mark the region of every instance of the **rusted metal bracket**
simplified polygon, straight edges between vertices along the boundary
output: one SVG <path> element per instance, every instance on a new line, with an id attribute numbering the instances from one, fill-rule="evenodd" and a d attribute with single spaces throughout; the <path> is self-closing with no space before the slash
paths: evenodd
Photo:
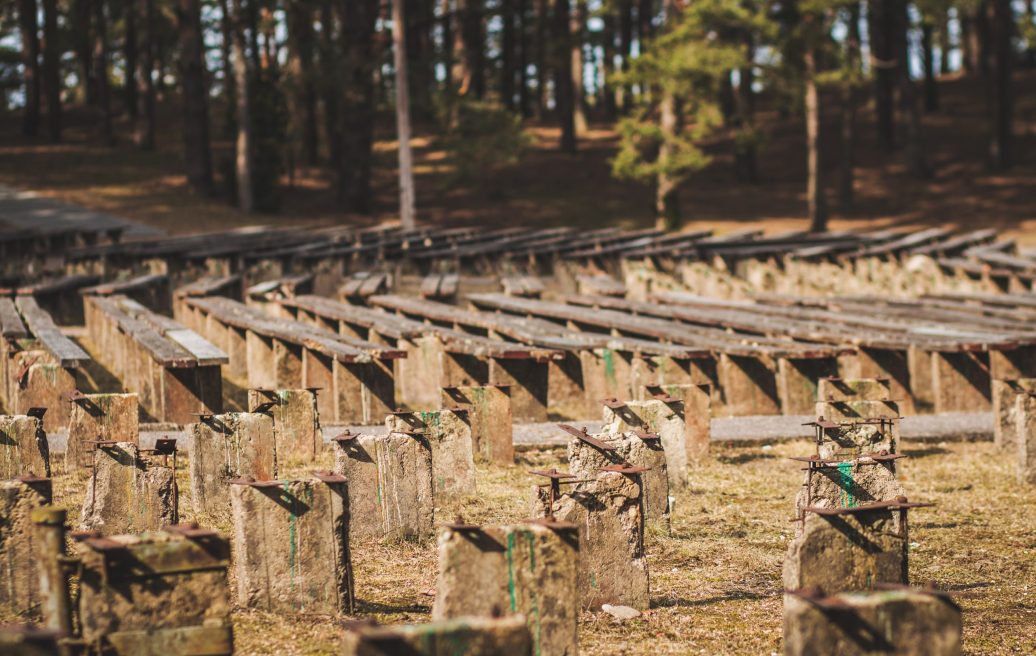
<path id="1" fill-rule="evenodd" d="M 650 467 L 635 466 L 628 463 L 609 465 L 601 468 L 601 471 L 613 472 L 627 475 L 638 474 L 645 472 L 650 471 Z"/>
<path id="2" fill-rule="evenodd" d="M 359 435 L 351 433 L 352 432 L 348 430 L 346 430 L 341 433 L 331 438 L 331 441 L 342 443 L 355 441 L 359 436 Z"/>
<path id="3" fill-rule="evenodd" d="M 678 398 L 670 395 L 666 393 L 659 393 L 652 395 L 652 399 L 661 401 L 668 404 L 682 401 L 683 400 Z"/>
<path id="4" fill-rule="evenodd" d="M 26 413 L 26 415 L 37 419 L 42 422 L 47 411 L 47 408 L 43 407 L 31 407 Z"/>
<path id="5" fill-rule="evenodd" d="M 339 475 L 327 470 L 315 470 L 310 473 L 316 478 L 322 482 L 329 484 L 347 483 L 347 479 L 345 476 Z"/>
<path id="6" fill-rule="evenodd" d="M 878 510 L 906 510 L 914 508 L 935 506 L 931 503 L 925 503 L 909 502 L 906 497 L 900 496 L 893 500 L 881 501 L 850 507 L 824 507 L 808 506 L 803 508 L 803 512 L 810 512 L 823 516 L 833 516 L 863 513 Z"/>
<path id="7" fill-rule="evenodd" d="M 558 427 L 568 433 L 587 444 L 602 451 L 615 451 L 616 447 L 608 444 L 591 436 L 587 431 L 585 427 L 580 430 L 565 424 L 558 424 Z"/>
<path id="8" fill-rule="evenodd" d="M 25 362 L 19 369 L 15 377 L 20 389 L 25 389 L 28 382 L 28 375 L 32 366 L 39 360 L 39 356 L 34 356 Z"/>
<path id="9" fill-rule="evenodd" d="M 441 527 L 448 528 L 455 531 L 462 532 L 481 532 L 482 528 L 478 525 L 470 524 L 465 522 L 462 516 L 457 515 L 452 523 L 448 523 L 440 524 Z"/>
<path id="10" fill-rule="evenodd" d="M 615 398 L 608 398 L 601 400 L 602 404 L 611 409 L 616 410 L 625 407 L 627 404 L 623 401 L 621 401 Z"/>
<path id="11" fill-rule="evenodd" d="M 644 441 L 656 441 L 661 439 L 661 436 L 659 434 L 653 433 L 648 432 L 641 429 L 634 429 L 632 432 L 639 438 Z"/>

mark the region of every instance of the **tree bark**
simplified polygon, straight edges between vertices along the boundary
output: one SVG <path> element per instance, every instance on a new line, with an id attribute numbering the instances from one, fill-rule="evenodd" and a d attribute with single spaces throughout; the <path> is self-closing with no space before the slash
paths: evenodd
<path id="1" fill-rule="evenodd" d="M 329 163 L 331 169 L 337 172 L 342 164 L 341 150 L 342 146 L 340 105 L 341 86 L 344 79 L 339 68 L 341 53 L 339 46 L 337 26 L 332 4 L 328 2 L 322 2 L 320 11 L 321 33 L 320 48 L 321 90 Z"/>
<path id="2" fill-rule="evenodd" d="M 950 73 L 950 54 L 952 47 L 950 35 L 949 17 L 947 16 L 941 23 L 938 29 L 938 43 L 940 52 L 939 65 L 939 71 L 942 76 Z"/>
<path id="3" fill-rule="evenodd" d="M 200 12 L 200 0 L 179 0 L 179 30 L 181 79 L 183 88 L 185 157 L 188 183 L 198 194 L 209 195 L 212 191 L 212 165 L 209 134 L 208 102 L 205 76 L 206 72 Z"/>
<path id="4" fill-rule="evenodd" d="M 409 95 L 411 102 L 410 114 L 415 121 L 431 121 L 434 117 L 433 89 L 435 82 L 434 30 L 435 26 L 434 3 L 429 0 L 405 0 L 406 34 L 407 67 L 409 83 Z"/>
<path id="5" fill-rule="evenodd" d="M 891 152 L 895 146 L 895 121 L 894 92 L 896 82 L 895 39 L 895 18 L 892 3 L 903 0 L 870 0 L 869 29 L 871 40 L 871 50 L 872 64 L 875 71 L 875 98 L 879 145 L 887 152 Z"/>
<path id="6" fill-rule="evenodd" d="M 18 16 L 20 29 L 22 58 L 24 69 L 25 106 L 22 125 L 22 133 L 33 138 L 39 134 L 41 111 L 40 47 L 36 0 L 19 0 Z"/>
<path id="7" fill-rule="evenodd" d="M 843 103 L 841 121 L 841 158 L 838 189 L 839 202 L 843 212 L 848 212 L 854 204 L 854 177 L 856 134 L 856 117 L 859 100 L 858 79 L 862 79 L 861 61 L 860 4 L 857 0 L 850 5 L 850 20 L 846 43 L 846 57 L 847 79 L 843 86 Z"/>
<path id="8" fill-rule="evenodd" d="M 983 69 L 986 81 L 989 124 L 989 164 L 994 171 L 1003 171 L 1013 164 L 1012 140 L 1013 94 L 1011 77 L 1013 52 L 1011 41 L 1014 29 L 1014 18 L 1010 0 L 986 0 L 983 6 L 987 31 L 983 40 L 985 57 Z"/>
<path id="9" fill-rule="evenodd" d="M 393 0 L 392 9 L 394 60 L 396 71 L 396 119 L 399 148 L 398 158 L 399 162 L 400 222 L 403 230 L 412 230 L 416 227 L 415 196 L 412 157 L 410 140 L 411 132 L 408 94 L 409 90 L 406 45 L 406 24 L 402 0 Z"/>
<path id="10" fill-rule="evenodd" d="M 634 22 L 633 17 L 633 0 L 620 0 L 620 70 L 624 73 L 628 72 L 632 55 L 633 33 Z M 632 90 L 630 84 L 623 84 L 621 92 L 621 105 L 623 114 L 628 114 L 633 107 Z"/>
<path id="11" fill-rule="evenodd" d="M 617 114 L 618 101 L 616 97 L 617 91 L 615 83 L 616 27 L 616 19 L 615 12 L 609 10 L 602 15 L 603 29 L 602 33 L 603 43 L 602 52 L 603 56 L 601 96 L 604 118 L 608 121 L 613 121 Z"/>
<path id="12" fill-rule="evenodd" d="M 114 139 L 110 93 L 110 87 L 108 75 L 109 49 L 107 34 L 107 20 L 104 0 L 94 0 L 94 50 L 93 57 L 97 90 L 97 99 L 101 115 L 101 136 L 104 143 L 109 146 L 114 145 Z"/>
<path id="13" fill-rule="evenodd" d="M 484 46 L 485 34 L 483 16 L 484 0 L 457 0 L 455 13 L 459 21 L 454 34 L 455 45 L 453 82 L 459 86 L 457 95 L 464 96 L 470 95 L 480 100 L 485 96 L 485 53 Z"/>
<path id="14" fill-rule="evenodd" d="M 247 51 L 245 32 L 246 8 L 243 0 L 232 0 L 233 60 L 234 75 L 237 89 L 241 92 L 237 94 L 236 117 L 237 132 L 235 143 L 235 176 L 237 205 L 243 212 L 250 213 L 254 212 L 253 171 L 253 143 L 250 90 L 253 78 L 252 62 Z"/>
<path id="15" fill-rule="evenodd" d="M 312 6 L 306 0 L 297 0 L 287 4 L 289 40 L 289 67 L 293 79 L 292 110 L 293 133 L 300 145 L 302 161 L 311 166 L 316 165 L 318 161 L 317 104 L 317 95 L 314 77 L 315 51 Z"/>
<path id="16" fill-rule="evenodd" d="M 47 105 L 47 124 L 50 141 L 59 142 L 62 137 L 62 124 L 60 52 L 58 46 L 58 30 L 57 23 L 58 13 L 57 0 L 43 0 L 44 17 L 43 38 L 43 84 Z"/>
<path id="17" fill-rule="evenodd" d="M 222 134 L 227 138 L 233 138 L 236 134 L 236 122 L 235 117 L 237 102 L 237 90 L 232 58 L 233 28 L 229 0 L 218 0 L 220 11 L 220 38 L 221 68 L 223 87 L 224 115 L 222 129 Z"/>
<path id="18" fill-rule="evenodd" d="M 515 4 L 514 0 L 502 0 L 500 5 L 502 24 L 501 47 L 501 74 L 500 87 L 503 106 L 513 112 L 517 107 L 515 95 L 515 72 L 516 37 Z"/>
<path id="19" fill-rule="evenodd" d="M 976 74 L 981 67 L 981 48 L 980 37 L 982 17 L 981 9 L 973 14 L 969 13 L 966 9 L 960 8 L 960 26 L 961 32 L 960 36 L 962 56 L 962 64 L 966 74 Z"/>
<path id="20" fill-rule="evenodd" d="M 529 0 L 518 0 L 518 10 L 520 19 L 518 30 L 518 75 L 519 109 L 523 117 L 529 117 L 533 115 L 529 85 L 528 73 L 530 46 L 530 32 L 529 25 L 530 11 Z"/>
<path id="21" fill-rule="evenodd" d="M 677 100 L 670 85 L 665 85 L 662 91 L 659 106 L 659 126 L 662 136 L 658 151 L 657 158 L 660 165 L 656 177 L 655 201 L 656 219 L 656 227 L 665 230 L 674 230 L 678 228 L 681 220 L 678 193 L 678 182 L 669 172 L 665 163 L 674 155 L 672 145 L 681 129 Z M 675 0 L 666 0 L 664 4 L 666 29 L 670 27 L 677 11 Z"/>
<path id="22" fill-rule="evenodd" d="M 155 59 L 155 43 L 157 31 L 154 0 L 144 0 L 145 5 L 144 20 L 143 57 L 140 64 L 139 78 L 143 80 L 144 85 L 143 108 L 143 121 L 138 121 L 135 140 L 139 148 L 143 150 L 154 150 L 156 143 L 156 93 L 154 77 Z"/>
<path id="23" fill-rule="evenodd" d="M 934 28 L 929 22 L 924 22 L 922 26 L 922 56 L 924 72 L 924 106 L 926 114 L 938 111 L 939 105 L 939 92 L 935 69 L 934 38 Z"/>
<path id="24" fill-rule="evenodd" d="M 79 89 L 79 98 L 86 104 L 92 106 L 96 104 L 95 72 L 92 59 L 93 51 L 91 23 L 93 12 L 92 0 L 73 0 L 72 11 L 72 28 L 73 46 L 78 69 L 77 73 Z"/>
<path id="25" fill-rule="evenodd" d="M 584 76 L 583 37 L 585 33 L 586 11 L 586 5 L 585 0 L 572 0 L 575 4 L 574 11 L 570 11 L 570 27 L 571 33 L 569 39 L 570 49 L 573 103 L 573 117 L 577 137 L 584 137 L 588 130 Z"/>
<path id="26" fill-rule="evenodd" d="M 536 94 L 537 98 L 535 115 L 537 119 L 542 120 L 547 116 L 549 103 L 548 90 L 549 59 L 551 58 L 549 36 L 551 22 L 551 3 L 557 0 L 534 0 L 536 4 L 536 31 L 535 46 Z"/>
<path id="27" fill-rule="evenodd" d="M 577 149 L 577 135 L 575 117 L 575 101 L 574 74 L 572 68 L 571 44 L 572 38 L 571 25 L 570 0 L 554 0 L 553 24 L 554 58 L 555 64 L 554 87 L 556 110 L 561 129 L 560 148 L 562 152 L 575 153 Z"/>
<path id="28" fill-rule="evenodd" d="M 910 25 L 907 0 L 893 0 L 892 7 L 895 13 L 893 17 L 895 40 L 893 53 L 896 64 L 895 71 L 899 100 L 899 107 L 905 128 L 904 134 L 908 169 L 914 177 L 922 179 L 930 178 L 931 173 L 925 152 L 921 111 L 915 87 L 910 75 L 909 62 L 908 32 Z"/>
<path id="29" fill-rule="evenodd" d="M 807 191 L 808 211 L 811 232 L 821 232 L 826 230 L 828 216 L 824 189 L 819 97 L 816 80 L 817 70 L 816 66 L 815 45 L 811 42 L 806 44 L 804 54 L 806 126 L 808 157 L 808 176 Z"/>
<path id="30" fill-rule="evenodd" d="M 759 179 L 756 142 L 754 137 L 755 123 L 755 92 L 753 88 L 754 78 L 754 68 L 750 65 L 739 69 L 739 82 L 736 98 L 738 128 L 749 133 L 751 138 L 737 143 L 735 149 L 735 167 L 738 179 L 753 184 L 759 183 Z M 746 35 L 748 43 L 746 57 L 746 61 L 753 62 L 755 48 L 750 37 Z"/>
<path id="31" fill-rule="evenodd" d="M 137 77 L 138 67 L 137 0 L 124 0 L 124 22 L 125 28 L 124 49 L 124 98 L 128 117 L 134 134 L 136 133 L 136 126 L 139 116 L 138 84 Z"/>
<path id="32" fill-rule="evenodd" d="M 379 0 L 340 0 L 342 57 L 341 67 L 344 78 L 342 86 L 344 92 L 341 107 L 341 159 L 338 163 L 339 179 L 338 193 L 341 204 L 349 211 L 369 214 L 371 207 L 371 178 L 374 120 L 374 68 L 376 64 L 374 35 L 379 6 Z"/>

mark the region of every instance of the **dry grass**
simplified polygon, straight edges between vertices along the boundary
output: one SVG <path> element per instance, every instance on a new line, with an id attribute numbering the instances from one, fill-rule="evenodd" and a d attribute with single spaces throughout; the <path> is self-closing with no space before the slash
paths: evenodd
<path id="1" fill-rule="evenodd" d="M 580 627 L 581 649 L 588 654 L 767 654 L 781 650 L 781 563 L 793 529 L 789 522 L 794 495 L 801 480 L 799 465 L 784 456 L 809 453 L 810 444 L 801 441 L 765 447 L 717 448 L 714 463 L 695 472 L 691 488 L 676 493 L 672 536 L 649 535 L 648 547 L 652 581 L 652 609 L 636 620 L 620 625 L 601 612 L 583 612 Z M 1031 653 L 1036 642 L 1036 489 L 1017 486 L 1010 463 L 987 442 L 908 446 L 900 473 L 911 499 L 936 502 L 935 508 L 916 510 L 912 516 L 911 580 L 964 592 L 965 649 L 969 654 Z M 434 539 L 419 543 L 351 545 L 361 615 L 387 622 L 427 622 L 437 575 Z M 332 618 L 296 616 L 284 617 L 256 611 L 235 611 L 235 633 L 239 654 L 330 654 L 336 651 L 338 630 Z M 555 455 L 542 454 L 513 468 L 479 468 L 479 496 L 447 503 L 437 509 L 438 518 L 450 518 L 459 513 L 474 523 L 510 522 L 526 516 L 527 489 L 534 481 L 527 468 L 560 463 Z M 58 475 L 55 501 L 68 507 L 74 519 L 82 496 L 83 480 Z M 230 517 L 193 517 L 184 459 L 179 472 L 182 515 L 230 531 Z M 297 463 L 287 475 L 301 474 L 307 467 Z"/>

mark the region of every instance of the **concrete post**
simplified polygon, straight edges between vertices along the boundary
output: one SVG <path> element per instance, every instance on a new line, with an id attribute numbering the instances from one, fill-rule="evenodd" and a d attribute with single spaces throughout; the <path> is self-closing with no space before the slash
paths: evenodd
<path id="1" fill-rule="evenodd" d="M 45 553 L 41 552 L 33 522 L 33 514 L 37 509 L 50 505 L 52 497 L 51 480 L 46 478 L 25 478 L 0 482 L 0 559 L 3 575 L 0 587 L 0 613 L 10 616 L 30 616 L 41 601 L 39 568 Z"/>
<path id="2" fill-rule="evenodd" d="M 476 493 L 475 472 L 471 426 L 467 411 L 441 410 L 432 412 L 414 412 L 394 413 L 386 416 L 386 426 L 390 432 L 421 432 L 428 439 L 431 449 L 434 491 L 436 495 L 470 495 Z"/>
<path id="3" fill-rule="evenodd" d="M 510 392 L 510 387 L 501 385 L 449 387 L 442 390 L 442 407 L 460 407 L 467 412 L 471 425 L 474 455 L 476 459 L 482 462 L 506 465 L 514 464 L 513 425 Z"/>
<path id="4" fill-rule="evenodd" d="M 415 656 L 532 656 L 532 641 L 524 616 L 506 618 L 462 617 L 443 621 L 414 625 L 389 626 L 365 625 L 347 626 L 343 638 L 344 656 L 384 656 L 388 654 L 405 654 Z"/>
<path id="5" fill-rule="evenodd" d="M 71 401 L 65 457 L 66 470 L 71 471 L 92 463 L 93 446 L 83 443 L 89 441 L 112 441 L 139 444 L 139 399 L 137 394 L 93 394 L 76 396 Z"/>
<path id="6" fill-rule="evenodd" d="M 673 397 L 664 399 L 652 399 L 640 401 L 608 402 L 603 406 L 603 417 L 604 433 L 619 434 L 637 430 L 659 436 L 668 475 L 669 485 L 675 488 L 687 485 L 689 451 L 684 404 L 681 399 Z"/>
<path id="7" fill-rule="evenodd" d="M 40 554 L 38 563 L 39 585 L 43 625 L 47 628 L 59 631 L 69 637 L 72 632 L 72 615 L 68 581 L 63 560 L 65 555 L 66 510 L 47 506 L 33 510 L 31 518 L 35 526 L 35 540 Z"/>

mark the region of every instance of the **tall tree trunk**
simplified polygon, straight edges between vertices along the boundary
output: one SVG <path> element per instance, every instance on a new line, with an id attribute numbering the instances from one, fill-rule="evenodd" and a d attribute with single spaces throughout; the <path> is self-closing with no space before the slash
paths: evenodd
<path id="1" fill-rule="evenodd" d="M 808 176 L 807 191 L 808 211 L 811 232 L 821 232 L 826 230 L 828 215 L 824 187 L 822 155 L 822 143 L 820 125 L 820 109 L 816 78 L 817 74 L 815 51 L 815 45 L 810 38 L 805 48 L 804 54 L 806 127 L 808 156 Z"/>
<path id="2" fill-rule="evenodd" d="M 654 34 L 653 20 L 655 16 L 655 0 L 639 0 L 637 21 L 638 29 L 638 38 L 640 42 L 640 53 L 645 52 L 647 43 Z"/>
<path id="3" fill-rule="evenodd" d="M 870 0 L 869 24 L 872 64 L 875 71 L 875 98 L 879 145 L 888 153 L 895 148 L 895 121 L 894 92 L 896 81 L 895 40 L 895 13 L 893 4 L 904 0 Z"/>
<path id="4" fill-rule="evenodd" d="M 571 24 L 570 0 L 553 0 L 554 4 L 552 39 L 554 43 L 554 90 L 556 110 L 561 129 L 560 148 L 562 152 L 575 153 L 577 149 L 577 137 L 575 117 L 575 101 L 574 76 L 572 68 L 571 43 L 572 39 Z"/>
<path id="5" fill-rule="evenodd" d="M 588 129 L 584 76 L 583 38 L 585 33 L 586 21 L 586 5 L 585 0 L 572 0 L 575 4 L 574 11 L 570 12 L 570 47 L 573 105 L 573 115 L 577 137 L 584 137 Z"/>
<path id="6" fill-rule="evenodd" d="M 983 7 L 987 32 L 983 40 L 986 61 L 983 66 L 986 82 L 989 123 L 989 160 L 991 168 L 996 171 L 1003 171 L 1013 164 L 1012 139 L 1013 101 L 1011 76 L 1013 51 L 1011 42 L 1014 30 L 1014 18 L 1010 0 L 985 0 Z"/>
<path id="7" fill-rule="evenodd" d="M 97 89 L 97 99 L 101 115 L 101 135 L 103 142 L 107 145 L 114 145 L 114 139 L 110 93 L 110 85 L 108 75 L 109 51 L 107 35 L 107 19 L 104 0 L 94 0 L 94 36 L 95 40 L 93 56 Z"/>
<path id="8" fill-rule="evenodd" d="M 222 127 L 223 137 L 232 138 L 236 135 L 236 122 L 235 118 L 237 102 L 237 88 L 232 59 L 233 29 L 229 0 L 218 0 L 220 11 L 220 37 L 221 69 L 223 87 L 224 115 Z"/>
<path id="9" fill-rule="evenodd" d="M 128 117 L 134 134 L 139 116 L 138 82 L 137 77 L 138 67 L 137 0 L 124 0 L 124 24 L 125 28 L 124 49 L 124 98 Z"/>
<path id="10" fill-rule="evenodd" d="M 938 111 L 939 105 L 939 92 L 935 70 L 934 37 L 934 27 L 928 22 L 922 22 L 922 56 L 924 72 L 924 106 L 926 114 Z"/>
<path id="11" fill-rule="evenodd" d="M 981 10 L 973 12 L 965 8 L 959 8 L 961 36 L 962 63 L 965 73 L 970 75 L 979 72 L 981 55 L 980 33 L 982 29 L 979 23 L 983 22 Z"/>
<path id="12" fill-rule="evenodd" d="M 455 11 L 451 0 L 438 0 L 441 34 L 441 61 L 444 71 L 444 88 L 451 94 L 457 82 L 453 78 L 455 62 L 454 34 L 455 16 Z"/>
<path id="13" fill-rule="evenodd" d="M 434 104 L 432 92 L 435 80 L 434 30 L 435 26 L 434 3 L 428 0 L 406 0 L 405 13 L 407 22 L 406 35 L 407 66 L 409 82 L 409 96 L 411 100 L 411 116 L 418 121 L 431 121 L 434 117 Z"/>
<path id="14" fill-rule="evenodd" d="M 302 160 L 311 167 L 318 162 L 317 103 L 317 95 L 314 77 L 315 53 L 312 5 L 306 0 L 297 0 L 287 4 L 287 20 L 289 36 L 289 67 L 292 78 L 292 119 L 294 136 L 299 142 Z"/>
<path id="15" fill-rule="evenodd" d="M 633 16 L 633 0 L 620 0 L 619 10 L 620 34 L 620 70 L 624 73 L 628 72 L 632 56 L 633 30 L 634 25 Z M 628 114 L 633 106 L 632 90 L 630 84 L 623 84 L 621 92 L 621 104 L 623 113 Z"/>
<path id="16" fill-rule="evenodd" d="M 54 142 L 60 141 L 62 136 L 61 75 L 60 51 L 58 45 L 58 13 L 57 0 L 43 0 L 44 17 L 43 38 L 43 84 L 47 107 L 47 118 L 49 138 Z"/>
<path id="17" fill-rule="evenodd" d="M 235 176 L 237 205 L 243 212 L 250 213 L 254 211 L 253 170 L 253 148 L 252 119 L 250 110 L 251 90 L 253 79 L 252 61 L 247 50 L 245 35 L 247 9 L 244 5 L 244 0 L 232 0 L 233 43 L 233 66 L 237 89 L 241 92 L 237 95 L 236 117 L 237 131 L 235 145 Z"/>
<path id="18" fill-rule="evenodd" d="M 91 25 L 93 13 L 92 0 L 73 0 L 72 11 L 72 26 L 73 47 L 77 64 L 77 73 L 79 89 L 79 98 L 88 105 L 96 105 L 95 73 L 92 58 L 93 53 L 92 32 Z"/>
<path id="19" fill-rule="evenodd" d="M 212 191 L 212 165 L 209 134 L 208 102 L 205 75 L 204 51 L 199 0 L 179 0 L 179 28 L 181 80 L 183 88 L 185 157 L 188 183 L 198 194 L 209 195 Z"/>
<path id="20" fill-rule="evenodd" d="M 748 138 L 743 138 L 737 141 L 735 147 L 735 167 L 738 179 L 742 181 L 754 184 L 759 182 L 757 155 L 757 149 L 755 137 L 755 92 L 753 88 L 754 80 L 754 68 L 750 65 L 739 68 L 739 82 L 736 98 L 738 130 L 748 134 Z M 750 35 L 745 35 L 747 44 L 746 61 L 753 62 L 755 48 Z"/>
<path id="21" fill-rule="evenodd" d="M 321 32 L 320 51 L 321 89 L 330 168 L 337 172 L 342 165 L 342 140 L 340 106 L 341 86 L 344 80 L 339 67 L 342 51 L 339 46 L 338 31 L 332 4 L 324 1 L 321 5 Z"/>
<path id="22" fill-rule="evenodd" d="M 415 198 L 412 157 L 410 140 L 411 132 L 409 109 L 409 89 L 406 46 L 406 24 L 402 0 L 392 0 L 392 10 L 394 61 L 396 72 L 396 113 L 397 135 L 399 146 L 399 171 L 400 215 L 401 227 L 405 230 L 412 230 L 416 227 Z"/>
<path id="23" fill-rule="evenodd" d="M 551 20 L 551 3 L 557 0 L 533 0 L 536 4 L 536 28 L 535 49 L 536 89 L 537 99 L 535 115 L 538 120 L 544 120 L 548 112 L 549 98 L 548 89 L 549 59 L 551 59 L 551 45 L 549 39 Z"/>
<path id="24" fill-rule="evenodd" d="M 839 170 L 839 182 L 838 189 L 839 203 L 843 212 L 848 212 L 854 204 L 854 177 L 856 134 L 856 116 L 859 99 L 859 91 L 858 86 L 863 74 L 861 63 L 860 4 L 858 0 L 850 4 L 850 18 L 848 33 L 845 44 L 847 77 L 843 85 L 843 102 L 841 120 L 841 160 Z"/>
<path id="25" fill-rule="evenodd" d="M 671 230 L 678 228 L 681 220 L 678 193 L 678 182 L 670 173 L 664 163 L 674 155 L 673 145 L 681 129 L 679 112 L 676 99 L 670 85 L 664 85 L 659 104 L 659 126 L 662 136 L 657 155 L 657 161 L 663 164 L 657 168 L 655 195 L 656 227 L 660 229 Z M 677 12 L 676 0 L 664 0 L 664 16 L 666 29 L 670 28 Z"/>
<path id="26" fill-rule="evenodd" d="M 375 26 L 379 11 L 379 0 L 340 0 L 342 57 L 341 67 L 344 76 L 341 112 L 341 159 L 339 163 L 339 199 L 345 209 L 359 213 L 369 213 L 371 209 L 371 178 L 374 120 L 374 69 L 377 64 L 374 42 Z"/>
<path id="27" fill-rule="evenodd" d="M 530 0 L 518 0 L 518 10 L 520 19 L 518 31 L 518 75 L 519 107 L 522 117 L 532 117 L 532 107 L 528 72 L 530 48 Z"/>
<path id="28" fill-rule="evenodd" d="M 615 82 L 616 26 L 616 18 L 614 10 L 606 10 L 602 17 L 603 27 L 602 35 L 603 41 L 602 53 L 603 57 L 602 74 L 602 81 L 600 89 L 604 118 L 608 121 L 613 121 L 616 117 L 618 104 L 616 96 L 617 92 Z"/>
<path id="29" fill-rule="evenodd" d="M 950 54 L 952 47 L 950 32 L 949 17 L 945 16 L 938 29 L 939 64 L 939 69 L 941 76 L 950 73 L 951 64 L 950 63 Z"/>
<path id="30" fill-rule="evenodd" d="M 22 133 L 27 136 L 33 137 L 38 135 L 40 123 L 41 88 L 40 73 L 40 47 L 36 0 L 19 0 L 18 14 L 22 49 L 22 59 L 24 68 L 25 106 L 22 125 Z"/>
<path id="31" fill-rule="evenodd" d="M 899 107 L 905 129 L 904 134 L 908 168 L 913 176 L 922 179 L 930 177 L 931 173 L 925 152 L 921 112 L 915 86 L 910 75 L 908 34 L 910 26 L 907 0 L 893 0 L 895 30 L 894 57 L 896 64 L 895 72 L 899 99 Z"/>
<path id="32" fill-rule="evenodd" d="M 458 95 L 465 96 L 470 95 L 480 100 L 485 97 L 485 50 L 484 46 L 485 34 L 483 14 L 485 0 L 457 0 L 456 11 L 459 23 L 455 31 L 455 57 L 453 80 L 455 85 L 459 85 Z"/>
<path id="33" fill-rule="evenodd" d="M 515 94 L 515 75 L 516 31 L 515 0 L 500 0 L 502 25 L 501 46 L 501 75 L 500 88 L 503 105 L 509 110 L 514 111 L 516 107 Z"/>
<path id="34" fill-rule="evenodd" d="M 155 59 L 155 43 L 157 32 L 155 9 L 155 0 L 144 0 L 144 21 L 143 56 L 140 65 L 139 77 L 143 80 L 144 86 L 143 109 L 143 120 L 138 122 L 135 137 L 136 144 L 143 150 L 153 150 L 156 145 L 156 93 L 154 77 Z"/>

